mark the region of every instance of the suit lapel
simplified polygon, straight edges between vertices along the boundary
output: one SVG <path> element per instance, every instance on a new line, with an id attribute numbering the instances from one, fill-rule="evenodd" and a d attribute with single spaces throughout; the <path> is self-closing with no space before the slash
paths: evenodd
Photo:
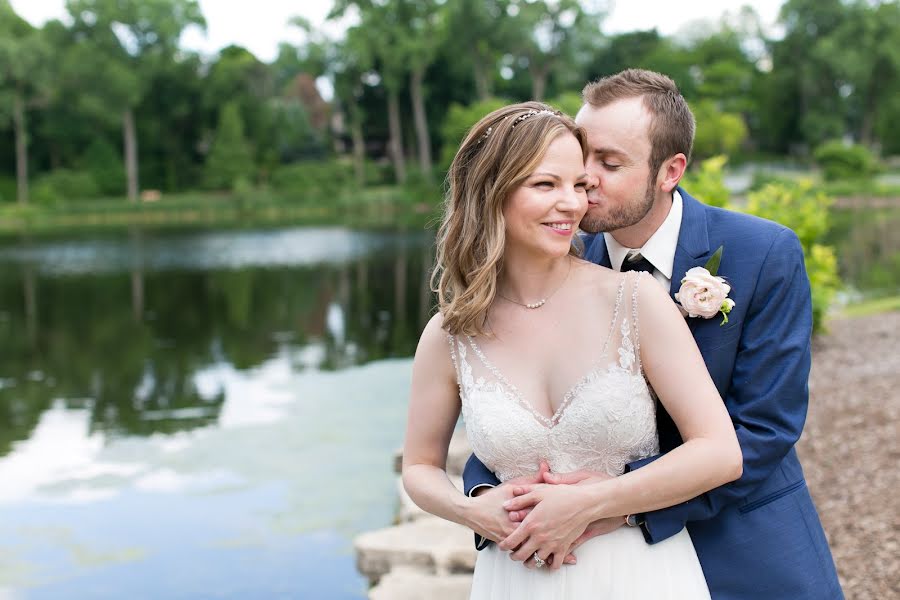
<path id="1" fill-rule="evenodd" d="M 682 198 L 683 205 L 682 220 L 674 259 L 672 277 L 669 295 L 674 296 L 680 287 L 683 276 L 691 268 L 697 266 L 704 266 L 712 253 L 709 246 L 706 210 L 704 205 L 689 195 L 684 189 L 679 187 L 678 190 Z"/>
<path id="2" fill-rule="evenodd" d="M 603 233 L 587 235 L 584 240 L 585 244 L 585 259 L 589 261 L 604 267 L 611 268 L 611 262 L 608 253 Z"/>

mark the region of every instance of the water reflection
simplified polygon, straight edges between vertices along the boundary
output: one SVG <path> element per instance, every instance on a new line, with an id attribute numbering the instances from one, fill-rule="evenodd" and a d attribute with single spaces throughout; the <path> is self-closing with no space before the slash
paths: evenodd
<path id="1" fill-rule="evenodd" d="M 62 399 L 67 407 L 88 409 L 91 429 L 111 436 L 168 433 L 210 424 L 218 420 L 224 399 L 220 390 L 196 388 L 195 375 L 207 365 L 224 363 L 247 370 L 284 351 L 296 370 L 333 370 L 393 356 L 409 356 L 434 302 L 421 275 L 430 265 L 427 234 L 356 233 L 338 229 L 274 231 L 269 238 L 259 232 L 157 238 L 135 233 L 123 239 L 20 244 L 0 249 L 0 324 L 6 348 L 0 359 L 0 455 L 7 453 L 14 441 L 26 439 L 54 398 Z"/>
<path id="2" fill-rule="evenodd" d="M 350 544 L 354 532 L 389 523 L 394 511 L 391 454 L 400 443 L 409 371 L 409 358 L 434 302 L 422 276 L 430 262 L 430 235 L 317 229 L 159 236 L 135 231 L 123 237 L 70 241 L 19 241 L 0 247 L 0 453 L 0 541 L 0 592 L 28 592 L 28 598 L 77 597 L 219 597 L 294 596 L 302 588 L 318 598 L 361 598 L 365 584 L 355 571 Z"/>

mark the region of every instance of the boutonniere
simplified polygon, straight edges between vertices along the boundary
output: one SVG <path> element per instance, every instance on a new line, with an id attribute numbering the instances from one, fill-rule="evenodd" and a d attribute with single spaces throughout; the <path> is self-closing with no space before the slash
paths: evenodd
<path id="1" fill-rule="evenodd" d="M 694 267 L 688 270 L 682 279 L 680 289 L 674 296 L 675 300 L 680 304 L 690 317 L 702 317 L 708 319 L 721 313 L 723 317 L 720 327 L 728 322 L 728 315 L 735 305 L 734 301 L 727 297 L 731 289 L 724 278 L 716 276 L 724 247 L 720 246 L 709 260 L 704 267 Z"/>

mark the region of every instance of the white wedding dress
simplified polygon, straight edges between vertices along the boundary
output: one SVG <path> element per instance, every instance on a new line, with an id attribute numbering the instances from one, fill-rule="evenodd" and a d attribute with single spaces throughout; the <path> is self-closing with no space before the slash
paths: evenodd
<path id="1" fill-rule="evenodd" d="M 535 472 L 540 461 L 546 459 L 555 473 L 586 469 L 621 475 L 626 463 L 658 453 L 654 399 L 641 370 L 638 342 L 637 274 L 622 275 L 604 344 L 592 368 L 569 390 L 552 419 L 537 412 L 480 348 L 479 343 L 469 336 L 450 336 L 451 354 L 457 371 L 463 416 L 469 440 L 478 458 L 503 481 Z M 646 543 L 639 528 L 622 527 L 611 533 L 590 539 L 576 550 L 577 565 L 565 565 L 559 570 L 529 569 L 493 544 L 478 554 L 470 597 L 474 600 L 661 600 L 708 599 L 710 595 L 687 529 L 655 545 Z"/>

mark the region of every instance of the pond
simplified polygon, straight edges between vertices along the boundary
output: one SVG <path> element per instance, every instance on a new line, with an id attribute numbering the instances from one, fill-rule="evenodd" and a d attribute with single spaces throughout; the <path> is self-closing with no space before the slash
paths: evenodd
<path id="1" fill-rule="evenodd" d="M 357 231 L 338 227 L 167 233 L 136 231 L 124 234 L 0 241 L 0 561 L 0 598 L 273 598 L 364 599 L 367 583 L 356 571 L 351 542 L 357 533 L 391 524 L 397 506 L 392 456 L 402 441 L 411 359 L 418 336 L 435 303 L 425 279 L 432 260 L 432 235 L 424 231 Z M 900 294 L 900 210 L 836 212 L 832 237 L 846 281 L 861 295 Z"/>
<path id="2" fill-rule="evenodd" d="M 0 250 L 0 508 L 0 598 L 199 598 L 293 597 L 363 599 L 367 582 L 356 572 L 351 540 L 359 532 L 391 523 L 396 508 L 392 455 L 402 442 L 410 359 L 433 302 L 423 276 L 430 261 L 430 238 L 426 233 L 356 232 L 338 228 L 161 235 L 137 233 L 121 237 L 7 242 Z"/>

